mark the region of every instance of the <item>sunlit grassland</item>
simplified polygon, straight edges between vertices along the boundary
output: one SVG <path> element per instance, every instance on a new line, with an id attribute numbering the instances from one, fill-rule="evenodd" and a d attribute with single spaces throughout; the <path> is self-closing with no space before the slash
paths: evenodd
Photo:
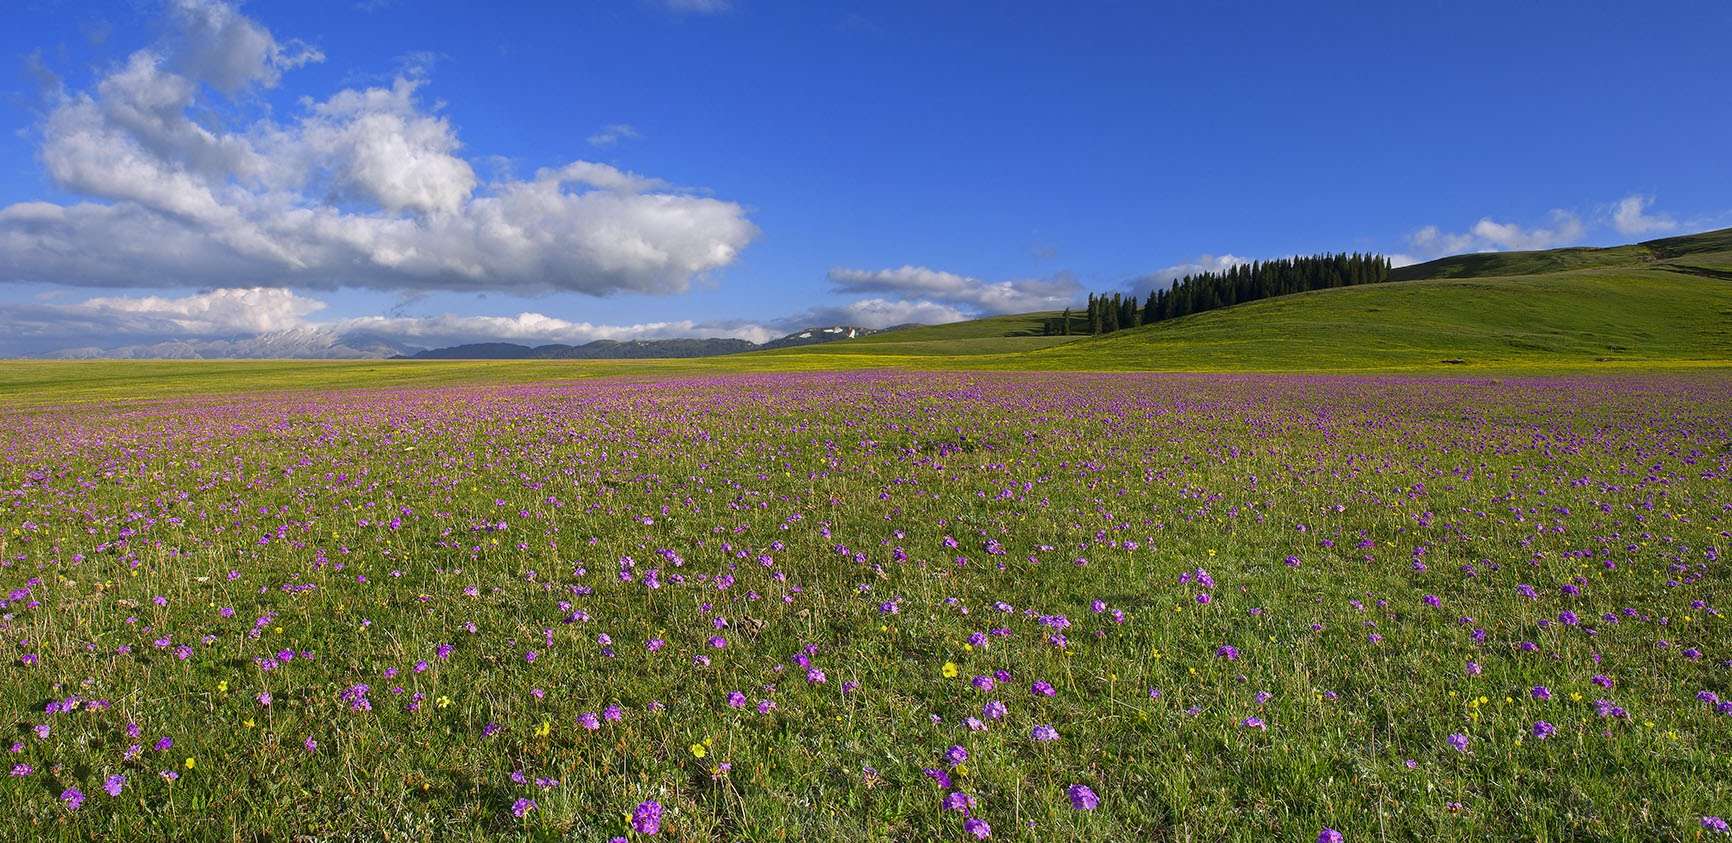
<path id="1" fill-rule="evenodd" d="M 662 839 L 971 840 L 945 796 L 963 792 L 997 840 L 1312 840 L 1325 825 L 1362 839 L 1693 839 L 1700 820 L 1732 801 L 1732 722 L 1695 694 L 1732 695 L 1723 600 L 1732 468 L 1732 382 L 1711 376 L 1534 380 L 907 373 L 701 376 L 177 399 L 0 414 L 5 659 L 0 713 L 30 773 L 0 781 L 12 836 L 32 838 L 634 838 L 624 816 L 647 799 L 666 807 Z M 1071 806 L 1073 784 L 1100 795 L 1092 812 Z M 360 683 L 370 687 L 364 712 L 341 695 Z M 72 812 L 61 797 L 74 787 L 88 800 Z M 616 704 L 621 719 L 582 722 Z"/>

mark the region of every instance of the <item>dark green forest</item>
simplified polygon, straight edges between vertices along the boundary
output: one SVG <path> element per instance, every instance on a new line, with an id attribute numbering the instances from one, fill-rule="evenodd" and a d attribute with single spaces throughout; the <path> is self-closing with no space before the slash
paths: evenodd
<path id="1" fill-rule="evenodd" d="M 1080 324 L 1070 311 L 1046 321 L 1045 332 L 1055 335 L 1077 333 L 1102 334 L 1271 297 L 1322 289 L 1390 282 L 1390 260 L 1379 254 L 1339 253 L 1244 263 L 1224 270 L 1189 274 L 1174 280 L 1164 289 L 1156 287 L 1141 302 L 1134 293 L 1091 294 Z"/>

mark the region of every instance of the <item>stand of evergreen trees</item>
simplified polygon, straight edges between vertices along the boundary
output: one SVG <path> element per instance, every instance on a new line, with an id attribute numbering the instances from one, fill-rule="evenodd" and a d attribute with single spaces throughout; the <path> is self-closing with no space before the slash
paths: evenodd
<path id="1" fill-rule="evenodd" d="M 1225 270 L 1193 274 L 1174 280 L 1168 289 L 1152 291 L 1146 301 L 1139 303 L 1135 296 L 1121 293 L 1090 295 L 1085 315 L 1089 333 L 1101 334 L 1266 298 L 1320 289 L 1389 282 L 1390 262 L 1386 257 L 1373 254 L 1339 253 L 1240 264 Z M 1061 323 L 1068 328 L 1069 312 Z M 1057 324 L 1047 330 L 1056 334 Z"/>

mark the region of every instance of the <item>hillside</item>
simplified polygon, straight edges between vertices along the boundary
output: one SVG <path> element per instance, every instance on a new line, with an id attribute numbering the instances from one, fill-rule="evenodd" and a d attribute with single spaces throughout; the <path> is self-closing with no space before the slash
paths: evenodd
<path id="1" fill-rule="evenodd" d="M 1574 249 L 1456 256 L 1406 268 L 1415 281 L 1325 290 L 1264 300 L 1029 353 L 1015 364 L 1032 368 L 1196 370 L 1343 370 L 1469 367 L 1598 366 L 1645 363 L 1677 364 L 1732 361 L 1732 233 L 1731 229 L 1605 249 Z"/>
<path id="2" fill-rule="evenodd" d="M 1546 274 L 1578 270 L 1609 268 L 1654 268 L 1688 272 L 1707 269 L 1709 274 L 1732 270 L 1732 228 L 1653 240 L 1629 245 L 1603 248 L 1576 247 L 1537 251 L 1477 253 L 1450 256 L 1393 270 L 1390 279 L 1398 281 L 1475 277 L 1495 277 Z"/>

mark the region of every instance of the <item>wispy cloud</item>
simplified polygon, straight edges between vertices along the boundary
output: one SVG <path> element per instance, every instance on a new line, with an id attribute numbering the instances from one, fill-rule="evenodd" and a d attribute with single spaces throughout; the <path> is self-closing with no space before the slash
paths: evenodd
<path id="1" fill-rule="evenodd" d="M 834 268 L 829 271 L 828 278 L 834 290 L 843 293 L 870 294 L 887 294 L 908 299 L 935 302 L 986 314 L 1016 313 L 1057 308 L 1073 303 L 1083 287 L 1069 275 L 993 282 L 977 278 L 920 266 L 905 265 L 900 267 L 874 270 Z"/>
<path id="2" fill-rule="evenodd" d="M 587 138 L 587 142 L 592 146 L 600 148 L 614 146 L 622 140 L 637 139 L 641 136 L 637 129 L 630 124 L 620 123 L 606 125 L 600 130 Z"/>
<path id="3" fill-rule="evenodd" d="M 655 4 L 675 13 L 709 15 L 730 12 L 734 7 L 732 0 L 655 0 Z"/>

